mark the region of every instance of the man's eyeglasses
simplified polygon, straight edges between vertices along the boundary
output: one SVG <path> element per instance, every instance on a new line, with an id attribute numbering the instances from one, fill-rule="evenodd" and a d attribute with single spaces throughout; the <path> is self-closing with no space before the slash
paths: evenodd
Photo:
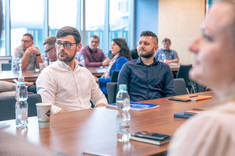
<path id="1" fill-rule="evenodd" d="M 64 43 L 56 43 L 56 47 L 59 48 L 61 48 L 62 44 L 65 49 L 70 49 L 73 44 L 77 44 L 75 43 L 66 42 Z"/>
<path id="2" fill-rule="evenodd" d="M 55 47 L 52 47 L 46 50 L 45 49 L 45 53 L 47 53 Z"/>
<path id="3" fill-rule="evenodd" d="M 33 40 L 21 40 L 22 42 L 27 43 L 31 42 Z"/>

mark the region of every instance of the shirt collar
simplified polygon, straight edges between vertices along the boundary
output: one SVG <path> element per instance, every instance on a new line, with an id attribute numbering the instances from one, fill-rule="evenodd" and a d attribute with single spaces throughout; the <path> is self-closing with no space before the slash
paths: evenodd
<path id="1" fill-rule="evenodd" d="M 62 67 L 68 70 L 72 70 L 72 68 L 64 62 L 59 60 L 57 60 Z M 75 69 L 75 71 L 78 67 L 79 69 L 79 66 L 77 62 L 75 61 L 76 64 Z"/>
<path id="2" fill-rule="evenodd" d="M 96 53 L 97 52 L 97 48 L 95 51 L 92 51 L 89 47 L 88 45 L 88 48 L 91 54 L 92 53 Z"/>
<path id="3" fill-rule="evenodd" d="M 141 57 L 139 57 L 136 59 L 136 63 L 139 64 L 143 64 L 144 65 L 141 59 Z M 149 66 L 153 65 L 158 64 L 159 61 L 157 59 L 156 60 L 154 56 L 154 60 L 153 63 Z"/>

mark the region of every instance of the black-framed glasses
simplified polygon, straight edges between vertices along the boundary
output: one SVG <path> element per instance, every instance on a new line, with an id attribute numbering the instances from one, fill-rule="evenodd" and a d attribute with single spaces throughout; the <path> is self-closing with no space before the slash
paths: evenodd
<path id="1" fill-rule="evenodd" d="M 62 44 L 65 49 L 70 49 L 73 44 L 77 44 L 76 43 L 72 43 L 68 42 L 62 43 L 58 42 L 57 44 L 56 42 L 56 47 L 59 48 L 61 48 Z"/>
<path id="2" fill-rule="evenodd" d="M 31 42 L 33 40 L 21 40 L 22 42 L 27 43 Z"/>
<path id="3" fill-rule="evenodd" d="M 52 47 L 46 50 L 45 49 L 45 53 L 47 53 L 55 47 Z"/>

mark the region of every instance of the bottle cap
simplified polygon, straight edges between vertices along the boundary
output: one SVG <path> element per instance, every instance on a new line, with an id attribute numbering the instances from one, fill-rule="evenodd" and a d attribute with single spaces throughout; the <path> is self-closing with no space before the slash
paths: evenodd
<path id="1" fill-rule="evenodd" d="M 119 86 L 119 90 L 125 90 L 126 92 L 127 88 L 127 85 L 125 84 L 120 84 Z"/>

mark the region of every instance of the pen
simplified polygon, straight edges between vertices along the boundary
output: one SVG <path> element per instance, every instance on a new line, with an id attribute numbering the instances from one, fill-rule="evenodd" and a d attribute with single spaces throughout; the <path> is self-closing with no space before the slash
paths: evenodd
<path id="1" fill-rule="evenodd" d="M 191 95 L 193 96 L 189 96 L 189 98 L 196 97 L 199 95 Z"/>
<path id="2" fill-rule="evenodd" d="M 86 151 L 82 153 L 85 154 L 86 154 L 98 156 L 109 156 L 111 155 L 101 153 L 93 152 L 89 152 Z"/>

